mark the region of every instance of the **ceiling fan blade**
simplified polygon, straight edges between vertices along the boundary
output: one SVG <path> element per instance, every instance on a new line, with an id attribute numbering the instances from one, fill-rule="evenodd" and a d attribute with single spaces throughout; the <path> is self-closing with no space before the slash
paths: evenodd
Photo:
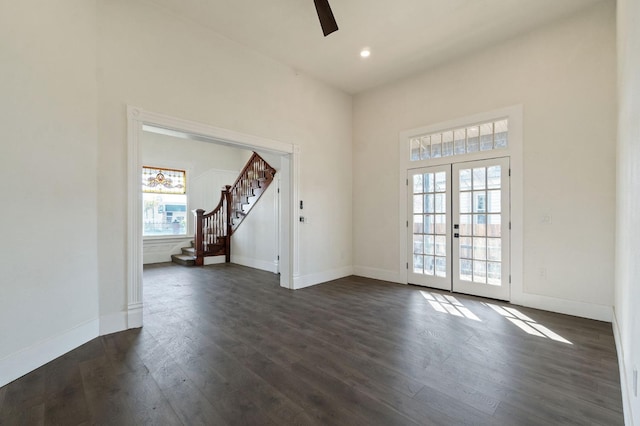
<path id="1" fill-rule="evenodd" d="M 334 32 L 338 30 L 338 26 L 335 19 L 329 4 L 327 0 L 314 0 L 315 5 L 321 26 L 325 37 Z"/>

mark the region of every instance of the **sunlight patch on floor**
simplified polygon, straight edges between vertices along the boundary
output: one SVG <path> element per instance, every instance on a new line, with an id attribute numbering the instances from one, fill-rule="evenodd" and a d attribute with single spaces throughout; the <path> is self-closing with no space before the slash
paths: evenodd
<path id="1" fill-rule="evenodd" d="M 435 311 L 452 315 L 453 316 L 462 317 L 476 321 L 482 321 L 473 313 L 454 297 L 449 295 L 443 295 L 436 293 L 432 293 L 424 291 L 419 291 L 422 295 L 429 303 Z"/>
<path id="2" fill-rule="evenodd" d="M 563 343 L 572 344 L 571 342 L 539 323 L 532 319 L 515 308 L 499 306 L 491 303 L 485 303 L 485 305 L 489 307 L 504 317 L 512 323 L 527 333 L 538 337 L 547 338 Z"/>

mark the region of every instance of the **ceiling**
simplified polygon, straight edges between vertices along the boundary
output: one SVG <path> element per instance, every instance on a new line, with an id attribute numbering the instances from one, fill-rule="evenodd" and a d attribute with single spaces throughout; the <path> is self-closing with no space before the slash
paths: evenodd
<path id="1" fill-rule="evenodd" d="M 204 25 L 226 37 L 349 93 L 354 94 L 388 82 L 409 76 L 452 59 L 509 39 L 552 21 L 572 14 L 601 0 L 329 0 L 340 29 L 327 37 L 323 36 L 312 0 L 148 0 L 177 14 Z M 358 55 L 362 47 L 371 47 L 371 57 L 364 59 Z"/>

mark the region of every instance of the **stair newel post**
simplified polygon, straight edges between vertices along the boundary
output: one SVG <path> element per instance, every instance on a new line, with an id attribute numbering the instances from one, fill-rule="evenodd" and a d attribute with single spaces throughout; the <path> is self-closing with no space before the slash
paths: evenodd
<path id="1" fill-rule="evenodd" d="M 231 237 L 233 224 L 232 223 L 232 202 L 233 204 L 231 189 L 231 185 L 226 185 L 223 191 L 225 195 L 226 205 L 225 211 L 226 219 L 226 227 L 225 250 L 225 262 L 230 264 L 231 246 Z"/>
<path id="2" fill-rule="evenodd" d="M 194 239 L 195 257 L 196 255 L 195 264 L 202 267 L 204 258 L 203 251 L 203 216 L 206 211 L 202 209 L 198 209 L 193 212 L 195 216 L 195 226 Z"/>

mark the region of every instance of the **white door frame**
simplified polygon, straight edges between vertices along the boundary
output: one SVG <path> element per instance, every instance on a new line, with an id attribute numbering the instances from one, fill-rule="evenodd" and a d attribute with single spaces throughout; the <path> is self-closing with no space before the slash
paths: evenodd
<path id="1" fill-rule="evenodd" d="M 296 145 L 257 136 L 245 134 L 200 123 L 151 112 L 129 105 L 127 109 L 128 133 L 128 173 L 127 246 L 127 328 L 141 327 L 143 322 L 142 273 L 142 211 L 140 177 L 140 139 L 144 124 L 205 138 L 212 141 L 247 149 L 267 151 L 281 156 L 282 160 L 280 173 L 281 179 L 281 196 L 279 248 L 280 254 L 279 268 L 280 272 L 280 286 L 293 290 L 294 276 L 299 275 L 298 237 L 299 225 L 295 220 L 299 183 L 299 162 L 300 148 Z"/>
<path id="2" fill-rule="evenodd" d="M 407 130 L 400 133 L 398 143 L 399 151 L 399 177 L 398 181 L 399 195 L 398 203 L 399 211 L 398 233 L 399 237 L 399 251 L 398 268 L 400 281 L 408 284 L 408 233 L 407 228 L 408 208 L 407 204 L 408 194 L 407 174 L 410 169 L 499 157 L 510 157 L 511 171 L 511 254 L 510 258 L 511 278 L 511 302 L 517 302 L 524 299 L 523 282 L 524 278 L 523 263 L 523 230 L 524 210 L 523 154 L 523 108 L 521 104 L 509 107 L 495 110 L 455 119 L 423 127 Z M 410 161 L 410 140 L 416 136 L 443 131 L 504 118 L 509 119 L 509 136 L 507 148 L 462 155 L 416 161 Z"/>

